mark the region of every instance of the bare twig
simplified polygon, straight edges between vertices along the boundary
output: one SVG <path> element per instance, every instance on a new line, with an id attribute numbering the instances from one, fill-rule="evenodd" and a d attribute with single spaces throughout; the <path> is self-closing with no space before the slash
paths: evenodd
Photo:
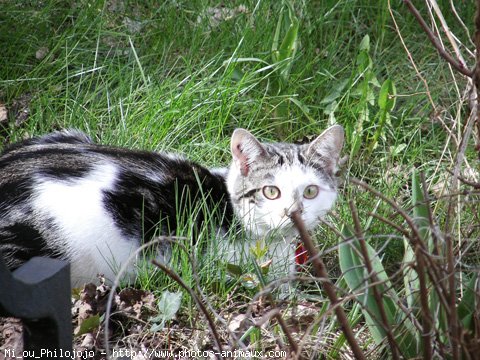
<path id="1" fill-rule="evenodd" d="M 425 32 L 432 43 L 437 50 L 440 56 L 444 58 L 449 64 L 462 74 L 471 78 L 474 76 L 474 71 L 467 68 L 465 64 L 458 60 L 453 58 L 441 45 L 437 37 L 431 30 L 428 25 L 425 21 L 422 16 L 410 0 L 403 0 L 407 7 L 417 20 L 420 25 Z"/>
<path id="2" fill-rule="evenodd" d="M 426 287 L 425 270 L 426 268 L 423 254 L 421 254 L 420 248 L 416 246 L 415 250 L 415 254 L 417 262 L 416 266 L 414 266 L 416 272 L 418 276 L 420 291 L 421 315 L 421 321 L 423 329 L 422 335 L 423 341 L 424 350 L 423 355 L 425 360 L 429 360 L 433 358 L 432 353 L 431 335 L 432 327 L 432 320 L 430 312 L 428 298 L 429 300 L 427 285 Z"/>
<path id="3" fill-rule="evenodd" d="M 291 216 L 293 223 L 298 230 L 302 241 L 311 259 L 314 268 L 318 276 L 327 279 L 329 279 L 324 263 L 320 258 L 317 250 L 311 238 L 306 229 L 303 221 L 299 212 L 295 211 Z M 342 329 L 355 357 L 360 360 L 366 359 L 364 354 L 355 338 L 352 330 L 349 325 L 348 320 L 342 307 L 338 306 L 335 310 L 336 315 Z M 336 306 L 340 301 L 336 293 L 335 288 L 331 281 L 329 280 L 323 283 L 324 289 L 331 303 L 331 306 Z"/>
<path id="4" fill-rule="evenodd" d="M 223 350 L 222 344 L 214 322 L 207 309 L 200 298 L 197 295 L 194 290 L 185 283 L 178 274 L 164 264 L 161 263 L 154 259 L 153 258 L 152 263 L 159 268 L 168 276 L 186 290 L 194 300 L 200 310 L 203 314 L 207 320 L 209 327 L 214 339 L 218 349 L 220 358 L 222 358 L 221 353 Z"/>
<path id="5" fill-rule="evenodd" d="M 427 82 L 425 78 L 424 78 L 416 65 L 416 64 L 411 53 L 406 45 L 397 23 L 391 7 L 390 0 L 388 0 L 388 7 L 390 14 L 391 17 L 394 24 L 395 30 L 407 54 L 407 56 L 415 71 L 418 77 L 420 78 L 424 85 L 426 90 L 426 94 L 434 111 L 436 111 L 436 106 L 431 96 L 430 90 Z"/>
<path id="6" fill-rule="evenodd" d="M 155 244 L 159 244 L 163 241 L 173 243 L 177 243 L 177 240 L 182 239 L 186 239 L 181 237 L 165 237 L 161 236 L 154 239 L 144 244 L 131 253 L 127 260 L 123 263 L 117 274 L 111 287 L 107 302 L 105 314 L 104 337 L 105 346 L 106 358 L 108 360 L 110 356 L 109 339 L 109 325 L 112 305 L 116 290 L 120 283 L 120 281 L 133 261 L 141 252 Z"/>
<path id="7" fill-rule="evenodd" d="M 466 185 L 473 187 L 473 189 L 480 189 L 480 182 L 476 182 L 468 180 L 461 176 L 459 176 L 457 177 L 459 181 Z M 453 174 L 453 172 L 449 170 L 446 170 L 450 173 Z"/>
<path id="8" fill-rule="evenodd" d="M 476 117 L 477 139 L 478 141 L 477 148 L 480 152 L 480 111 L 478 111 L 478 104 L 480 97 L 480 0 L 477 0 L 477 9 L 475 17 L 475 35 L 474 40 L 475 38 L 476 56 L 476 66 L 475 70 L 474 81 L 476 89 L 477 101 Z"/>
<path id="9" fill-rule="evenodd" d="M 398 225 L 396 224 L 392 221 L 376 213 L 370 212 L 369 211 L 368 215 L 373 217 L 381 221 L 400 232 L 404 236 L 408 238 L 410 235 L 410 233 L 409 232 Z"/>
<path id="10" fill-rule="evenodd" d="M 449 306 L 447 310 L 449 318 L 450 330 L 449 332 L 453 356 L 454 360 L 459 360 L 459 347 L 458 345 L 460 325 L 458 322 L 456 307 L 456 286 L 454 262 L 453 242 L 448 233 L 445 235 L 446 241 L 446 267 L 449 292 L 448 297 Z M 434 241 L 434 255 L 440 255 L 438 239 L 436 235 L 434 220 L 430 205 L 424 173 L 420 173 L 423 195 L 426 202 L 432 236 Z"/>
<path id="11" fill-rule="evenodd" d="M 440 300 L 446 309 L 448 309 L 448 302 L 445 296 L 448 292 L 448 290 L 441 281 L 442 277 L 441 272 L 438 266 L 432 258 L 425 254 L 428 254 L 428 250 L 425 245 L 420 239 L 421 239 L 418 228 L 411 217 L 394 201 L 390 199 L 364 182 L 351 177 L 350 182 L 360 186 L 370 192 L 390 205 L 407 223 L 412 232 L 411 236 L 408 237 L 409 240 L 413 249 L 418 249 L 417 254 L 419 256 L 425 257 L 425 261 L 429 264 L 426 269 L 433 283 L 439 284 L 435 288 Z"/>
<path id="12" fill-rule="evenodd" d="M 438 5 L 437 0 L 428 0 L 440 22 L 445 34 L 451 45 L 460 64 L 465 64 L 466 62 L 463 57 L 460 51 L 460 49 L 458 45 L 458 39 L 456 39 L 450 30 L 450 29 Z"/>

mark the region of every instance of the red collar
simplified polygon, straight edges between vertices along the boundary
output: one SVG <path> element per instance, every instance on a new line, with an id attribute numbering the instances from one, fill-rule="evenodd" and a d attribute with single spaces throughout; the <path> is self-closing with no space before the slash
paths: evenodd
<path id="1" fill-rule="evenodd" d="M 305 264 L 308 260 L 308 254 L 302 242 L 300 241 L 297 245 L 295 252 L 295 260 L 297 265 L 301 265 Z"/>

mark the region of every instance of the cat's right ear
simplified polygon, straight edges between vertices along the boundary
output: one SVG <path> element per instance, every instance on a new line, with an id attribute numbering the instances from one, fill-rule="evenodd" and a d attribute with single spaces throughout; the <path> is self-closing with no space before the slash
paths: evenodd
<path id="1" fill-rule="evenodd" d="M 307 152 L 307 156 L 316 156 L 320 157 L 326 166 L 327 169 L 332 173 L 336 172 L 340 157 L 341 152 L 344 142 L 344 130 L 342 126 L 338 125 L 333 125 L 327 129 L 308 146 Z"/>
<path id="2" fill-rule="evenodd" d="M 244 129 L 238 128 L 233 132 L 231 140 L 231 151 L 232 155 L 235 165 L 239 168 L 240 172 L 243 176 L 247 176 L 249 171 L 250 165 L 251 164 L 260 157 L 265 154 L 265 150 L 261 143 L 254 137 L 251 133 Z"/>

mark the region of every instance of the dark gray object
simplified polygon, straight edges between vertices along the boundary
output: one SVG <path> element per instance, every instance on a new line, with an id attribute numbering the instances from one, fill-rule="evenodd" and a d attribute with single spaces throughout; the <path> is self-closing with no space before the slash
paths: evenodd
<path id="1" fill-rule="evenodd" d="M 71 353 L 72 345 L 71 304 L 70 266 L 67 262 L 56 259 L 34 257 L 13 272 L 8 271 L 0 252 L 0 317 L 13 317 L 21 319 L 23 324 L 24 351 L 35 351 L 35 355 L 52 358 L 61 353 Z"/>

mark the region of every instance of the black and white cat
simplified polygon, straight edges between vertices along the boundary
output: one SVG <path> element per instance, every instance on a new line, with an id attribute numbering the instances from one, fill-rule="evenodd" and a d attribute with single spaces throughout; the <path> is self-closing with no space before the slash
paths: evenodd
<path id="1" fill-rule="evenodd" d="M 178 215 L 193 217 L 194 228 L 199 230 L 207 217 L 215 216 L 221 258 L 227 262 L 238 262 L 259 239 L 272 238 L 268 245 L 268 256 L 273 259 L 272 265 L 290 272 L 295 270 L 295 230 L 289 217 L 292 211 L 299 210 L 308 229 L 313 229 L 334 203 L 337 193 L 336 170 L 344 139 L 343 127 L 336 125 L 326 130 L 310 144 L 262 143 L 244 129 L 235 129 L 231 141 L 232 163 L 229 169 L 208 169 L 177 155 L 124 149 L 94 144 L 85 134 L 75 130 L 66 130 L 27 140 L 7 147 L 0 157 L 0 250 L 9 268 L 13 269 L 34 256 L 50 256 L 66 259 L 71 263 L 72 285 L 77 286 L 95 279 L 99 272 L 112 281 L 120 265 L 125 263 L 132 252 L 155 235 L 171 235 L 176 233 Z M 246 235 L 230 241 L 227 236 L 236 222 L 240 223 Z M 131 264 L 129 274 L 135 273 L 135 264 Z"/>

